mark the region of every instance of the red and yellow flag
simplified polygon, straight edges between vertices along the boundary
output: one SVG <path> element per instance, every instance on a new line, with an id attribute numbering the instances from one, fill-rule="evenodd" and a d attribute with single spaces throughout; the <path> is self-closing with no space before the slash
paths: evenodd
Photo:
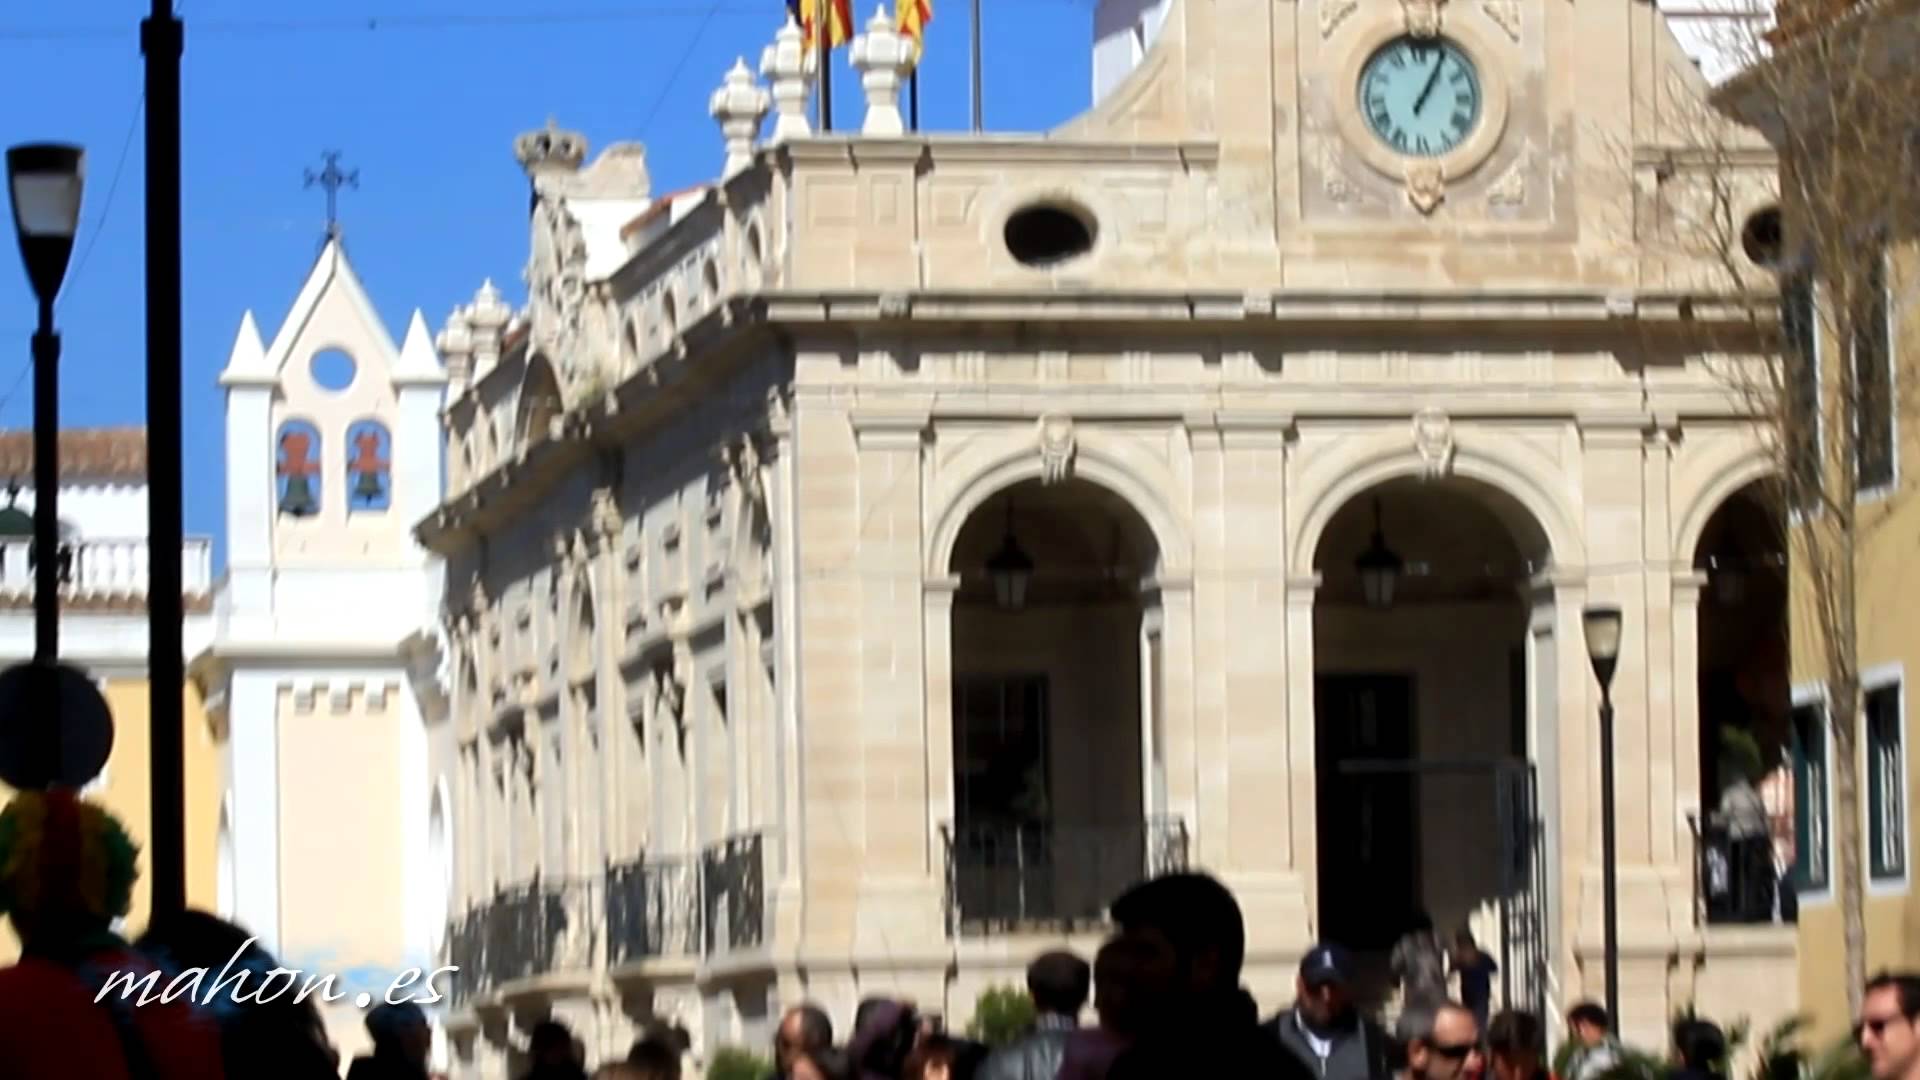
<path id="1" fill-rule="evenodd" d="M 900 34 L 913 42 L 913 49 L 911 65 L 916 68 L 923 52 L 925 27 L 933 18 L 932 0 L 897 0 L 896 27 Z"/>
<path id="2" fill-rule="evenodd" d="M 790 13 L 799 24 L 804 34 L 805 45 L 809 52 L 817 51 L 820 42 L 815 32 L 824 12 L 827 27 L 827 40 L 829 48 L 838 48 L 847 43 L 853 35 L 853 21 L 850 0 L 787 0 Z"/>

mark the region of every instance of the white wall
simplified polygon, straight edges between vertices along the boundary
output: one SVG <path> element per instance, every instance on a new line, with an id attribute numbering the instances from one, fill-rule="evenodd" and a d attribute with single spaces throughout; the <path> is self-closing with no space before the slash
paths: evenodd
<path id="1" fill-rule="evenodd" d="M 1094 17 L 1093 102 L 1097 104 L 1134 69 L 1158 36 L 1172 0 L 1101 0 Z"/>

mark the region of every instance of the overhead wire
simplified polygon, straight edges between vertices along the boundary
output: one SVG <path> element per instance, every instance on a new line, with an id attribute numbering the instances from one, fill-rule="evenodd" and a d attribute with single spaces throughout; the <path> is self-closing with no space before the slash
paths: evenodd
<path id="1" fill-rule="evenodd" d="M 708 18 L 716 14 L 751 14 L 769 11 L 768 4 L 717 1 L 711 4 L 675 3 L 591 10 L 487 14 L 453 13 L 412 15 L 376 15 L 274 20 L 209 20 L 196 23 L 192 28 L 195 36 L 268 36 L 331 32 L 371 32 L 390 31 L 513 28 L 637 21 L 656 18 Z M 61 26 L 0 28 L 0 42 L 120 39 L 134 33 L 133 26 Z"/>
<path id="2" fill-rule="evenodd" d="M 639 136 L 643 141 L 678 81 L 686 69 L 689 60 L 712 23 L 714 15 L 718 14 L 722 5 L 718 0 L 709 6 L 705 17 L 697 28 L 693 37 L 681 51 L 676 64 L 646 115 L 641 125 Z"/>

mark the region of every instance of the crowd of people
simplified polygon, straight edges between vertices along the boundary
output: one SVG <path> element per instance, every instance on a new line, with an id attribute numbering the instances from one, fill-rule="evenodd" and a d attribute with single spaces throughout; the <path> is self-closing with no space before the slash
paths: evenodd
<path id="1" fill-rule="evenodd" d="M 1205 874 L 1178 873 L 1137 884 L 1111 904 L 1114 934 L 1090 964 L 1069 952 L 1051 951 L 1033 960 L 1026 977 L 1035 1015 L 1029 1030 L 998 1048 L 956 1037 L 909 1001 L 875 997 L 861 1003 L 843 1043 L 826 1011 L 804 1003 L 783 1015 L 772 1047 L 779 1080 L 1163 1080 L 1175 1077 L 1252 1077 L 1275 1080 L 1605 1080 L 1626 1062 L 1605 1009 L 1581 1003 L 1565 1017 L 1574 1045 L 1558 1075 L 1547 1067 L 1543 1018 L 1514 1009 L 1488 1016 L 1492 964 L 1463 933 L 1445 950 L 1427 920 L 1401 941 L 1391 958 L 1403 1005 L 1391 1035 L 1359 1007 L 1354 960 L 1336 943 L 1317 944 L 1301 959 L 1291 1006 L 1265 1019 L 1239 981 L 1247 943 L 1241 911 L 1229 889 Z M 312 999 L 295 995 L 142 1001 L 111 992 L 113 979 L 236 967 L 264 975 L 279 964 L 237 925 L 193 910 L 158 919 L 133 943 L 112 930 L 129 905 L 135 865 L 133 842 L 107 812 L 63 792 L 20 792 L 0 815 L 0 907 L 22 939 L 22 958 L 0 972 L 0 1076 L 12 1080 L 217 1080 L 221 1077 L 332 1080 L 341 1064 Z M 1874 1080 L 1920 1080 L 1920 975 L 1883 975 L 1868 983 L 1855 1039 Z M 417 1004 L 382 1004 L 365 1016 L 373 1051 L 349 1064 L 348 1080 L 429 1080 L 430 1024 Z M 601 1080 L 679 1080 L 691 1043 L 683 1027 L 648 1031 L 621 1061 L 598 1063 Z M 1673 1028 L 1671 1080 L 1726 1080 L 1727 1037 L 1711 1023 L 1689 1017 Z M 551 1019 L 531 1031 L 527 1080 L 587 1080 L 584 1053 L 569 1029 Z M 1080 1024 L 1090 1001 L 1096 1023 Z"/>

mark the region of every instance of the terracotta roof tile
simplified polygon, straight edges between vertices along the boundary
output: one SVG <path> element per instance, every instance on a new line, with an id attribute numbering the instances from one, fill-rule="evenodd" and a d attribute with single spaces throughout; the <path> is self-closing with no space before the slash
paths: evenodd
<path id="1" fill-rule="evenodd" d="M 147 479 L 146 430 L 142 427 L 126 427 L 65 429 L 59 433 L 60 467 L 63 480 L 70 483 L 92 481 L 140 483 Z M 0 486 L 12 480 L 30 487 L 34 463 L 32 435 L 30 430 L 0 430 Z"/>

